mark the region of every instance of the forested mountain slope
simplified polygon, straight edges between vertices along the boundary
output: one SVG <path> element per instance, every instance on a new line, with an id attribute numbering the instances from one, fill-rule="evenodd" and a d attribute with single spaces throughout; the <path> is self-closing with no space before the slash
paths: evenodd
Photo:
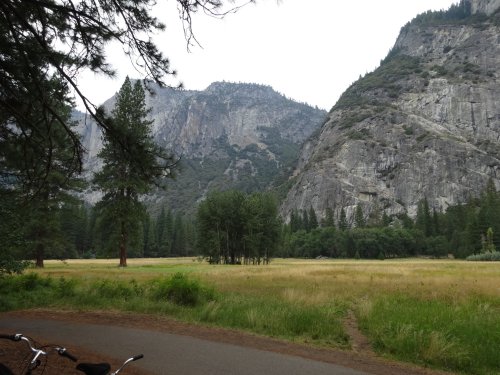
<path id="1" fill-rule="evenodd" d="M 281 210 L 283 217 L 289 217 L 292 211 L 314 209 L 320 218 L 325 216 L 327 208 L 332 208 L 338 221 L 342 207 L 351 221 L 358 205 L 362 207 L 365 216 L 386 214 L 393 215 L 404 213 L 414 216 L 419 201 L 426 198 L 433 209 L 442 210 L 451 205 L 464 202 L 480 193 L 490 178 L 499 189 L 500 180 L 500 0 L 463 1 L 446 11 L 424 13 L 403 27 L 394 46 L 379 68 L 361 78 L 350 86 L 331 110 L 322 128 L 303 145 L 291 188 Z"/>

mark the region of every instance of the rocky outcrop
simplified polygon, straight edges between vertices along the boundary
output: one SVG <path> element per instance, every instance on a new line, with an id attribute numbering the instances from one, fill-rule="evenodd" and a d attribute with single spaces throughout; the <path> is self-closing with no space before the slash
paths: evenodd
<path id="1" fill-rule="evenodd" d="M 473 14 L 481 13 L 485 14 L 489 16 L 495 13 L 500 7 L 500 0 L 472 0 L 470 1 L 471 5 L 471 9 Z"/>
<path id="2" fill-rule="evenodd" d="M 192 212 L 196 204 L 209 190 L 235 188 L 249 192 L 268 189 L 285 181 L 293 170 L 301 145 L 324 121 L 327 112 L 288 99 L 265 85 L 216 82 L 203 91 L 192 91 L 153 87 L 154 95 L 147 95 L 146 100 L 153 123 L 152 127 L 155 139 L 161 146 L 173 152 L 180 160 L 176 179 L 167 182 L 167 191 L 157 191 L 147 199 L 153 210 L 165 203 L 170 209 Z M 102 145 L 100 130 L 91 120 L 83 121 L 83 115 L 74 114 L 80 121 L 85 146 L 87 150 L 86 164 L 88 177 L 101 166 L 96 156 Z M 86 198 L 92 202 L 99 198 L 94 192 L 87 191 Z M 109 111 L 114 107 L 114 97 L 103 105 Z"/>
<path id="3" fill-rule="evenodd" d="M 298 166 L 294 172 L 294 184 L 282 206 L 282 215 L 287 218 L 293 209 L 308 209 L 313 206 L 319 217 L 324 216 L 327 207 L 332 208 L 338 217 L 342 207 L 351 219 L 357 205 L 361 205 L 366 216 L 379 215 L 383 212 L 393 216 L 405 212 L 411 216 L 415 215 L 418 202 L 426 197 L 432 207 L 440 210 L 478 195 L 491 177 L 500 189 L 500 33 L 499 0 L 477 0 L 469 3 L 473 13 L 457 19 L 445 12 L 440 14 L 428 13 L 418 17 L 403 28 L 392 50 L 379 68 L 354 83 L 342 96 L 330 112 L 326 122 L 316 136 L 307 141 L 302 149 Z"/>

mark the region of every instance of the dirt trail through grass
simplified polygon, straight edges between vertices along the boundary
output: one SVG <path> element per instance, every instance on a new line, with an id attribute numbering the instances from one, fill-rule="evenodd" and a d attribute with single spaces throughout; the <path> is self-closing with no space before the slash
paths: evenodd
<path id="1" fill-rule="evenodd" d="M 353 311 L 349 310 L 346 318 L 343 323 L 344 329 L 347 335 L 349 336 L 352 349 L 354 352 L 361 353 L 366 356 L 371 357 L 375 357 L 375 354 L 370 343 L 368 338 L 361 332 L 358 326 L 358 322 L 356 317 Z"/>

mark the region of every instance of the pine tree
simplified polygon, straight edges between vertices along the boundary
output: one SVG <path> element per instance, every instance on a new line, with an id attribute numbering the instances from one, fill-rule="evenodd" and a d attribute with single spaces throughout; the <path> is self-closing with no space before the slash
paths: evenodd
<path id="1" fill-rule="evenodd" d="M 59 124 L 64 121 L 71 129 L 76 125 L 70 121 L 71 113 L 71 101 L 68 96 L 69 89 L 56 76 L 44 81 L 44 100 L 51 103 L 55 112 L 48 111 L 37 101 L 22 104 L 30 107 L 30 111 L 24 116 L 13 119 L 12 129 L 0 137 L 0 160 L 1 180 L 18 193 L 23 202 L 17 209 L 24 210 L 23 228 L 26 239 L 30 241 L 37 267 L 43 267 L 45 255 L 48 248 L 52 249 L 52 256 L 62 256 L 61 251 L 65 240 L 61 230 L 59 216 L 63 201 L 76 201 L 69 191 L 79 189 L 81 182 L 77 177 L 80 171 L 73 153 L 72 141 L 67 132 Z M 25 259 L 31 257 L 25 254 Z"/>
<path id="2" fill-rule="evenodd" d="M 349 229 L 349 225 L 347 221 L 346 213 L 343 207 L 342 206 L 340 213 L 340 215 L 338 223 L 338 228 L 341 230 L 345 230 Z"/>
<path id="3" fill-rule="evenodd" d="M 333 210 L 329 207 L 326 208 L 325 217 L 323 222 L 323 226 L 326 227 L 335 227 L 334 218 Z"/>
<path id="4" fill-rule="evenodd" d="M 157 237 L 156 241 L 158 249 L 158 255 L 162 257 L 166 257 L 170 256 L 172 252 L 173 243 L 173 220 L 171 211 L 167 209 L 163 206 L 157 220 L 156 225 L 156 233 Z"/>
<path id="5" fill-rule="evenodd" d="M 309 230 L 312 230 L 318 227 L 318 222 L 316 213 L 312 206 L 311 206 L 309 210 Z"/>
<path id="6" fill-rule="evenodd" d="M 303 210 L 302 213 L 302 228 L 307 231 L 310 231 L 310 225 L 308 212 L 307 210 Z"/>
<path id="7" fill-rule="evenodd" d="M 366 223 L 361 205 L 358 204 L 356 207 L 355 216 L 354 221 L 355 219 L 355 224 L 357 228 L 364 228 L 366 225 Z"/>
<path id="8" fill-rule="evenodd" d="M 292 233 L 301 230 L 306 229 L 304 223 L 302 216 L 297 209 L 293 209 L 291 213 L 290 224 Z"/>
<path id="9" fill-rule="evenodd" d="M 172 239 L 172 254 L 176 256 L 186 256 L 186 236 L 183 219 L 180 213 L 176 213 L 173 226 Z"/>
<path id="10" fill-rule="evenodd" d="M 112 113 L 112 126 L 115 131 L 112 135 L 105 135 L 104 146 L 99 155 L 103 162 L 103 169 L 94 176 L 94 182 L 103 191 L 104 195 L 98 206 L 103 221 L 112 231 L 111 239 L 114 243 L 109 245 L 118 249 L 120 260 L 119 264 L 123 267 L 127 265 L 127 248 L 133 243 L 138 241 L 138 237 L 141 230 L 140 226 L 146 214 L 143 203 L 139 200 L 141 196 L 149 192 L 153 186 L 158 186 L 162 177 L 171 177 L 171 170 L 175 165 L 170 157 L 153 142 L 150 126 L 152 122 L 146 119 L 148 113 L 145 102 L 145 92 L 139 80 L 133 86 L 127 77 L 117 96 L 116 103 Z"/>
<path id="11" fill-rule="evenodd" d="M 490 178 L 480 199 L 480 208 L 478 214 L 478 223 L 480 230 L 484 236 L 491 226 L 493 233 L 493 242 L 500 246 L 500 197 L 496 190 L 493 180 Z"/>
<path id="12" fill-rule="evenodd" d="M 493 242 L 493 234 L 494 236 L 493 229 L 490 227 L 489 227 L 486 233 L 485 241 L 484 242 L 482 252 L 485 253 L 492 253 L 496 251 L 496 248 Z"/>
<path id="13" fill-rule="evenodd" d="M 434 235 L 434 228 L 432 219 L 428 202 L 429 201 L 425 198 L 418 203 L 416 222 L 416 227 L 422 231 L 426 237 Z"/>
<path id="14" fill-rule="evenodd" d="M 151 238 L 151 217 L 150 215 L 146 215 L 143 221 L 143 231 L 144 235 L 143 242 L 143 251 L 144 257 L 149 257 L 150 255 L 150 250 L 151 242 L 150 244 Z"/>
<path id="15" fill-rule="evenodd" d="M 381 223 L 383 227 L 388 227 L 391 223 L 391 219 L 384 210 L 383 216 L 382 214 L 382 219 Z"/>

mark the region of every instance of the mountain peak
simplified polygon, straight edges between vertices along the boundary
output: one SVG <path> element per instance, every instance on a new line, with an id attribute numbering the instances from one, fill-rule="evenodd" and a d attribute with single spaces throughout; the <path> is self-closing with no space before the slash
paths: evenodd
<path id="1" fill-rule="evenodd" d="M 205 91 L 206 93 L 224 95 L 229 95 L 234 96 L 234 95 L 254 98 L 258 97 L 260 98 L 272 95 L 274 97 L 277 93 L 273 88 L 267 85 L 252 83 L 238 83 L 222 81 L 218 81 L 220 82 L 215 82 L 209 85 Z"/>

